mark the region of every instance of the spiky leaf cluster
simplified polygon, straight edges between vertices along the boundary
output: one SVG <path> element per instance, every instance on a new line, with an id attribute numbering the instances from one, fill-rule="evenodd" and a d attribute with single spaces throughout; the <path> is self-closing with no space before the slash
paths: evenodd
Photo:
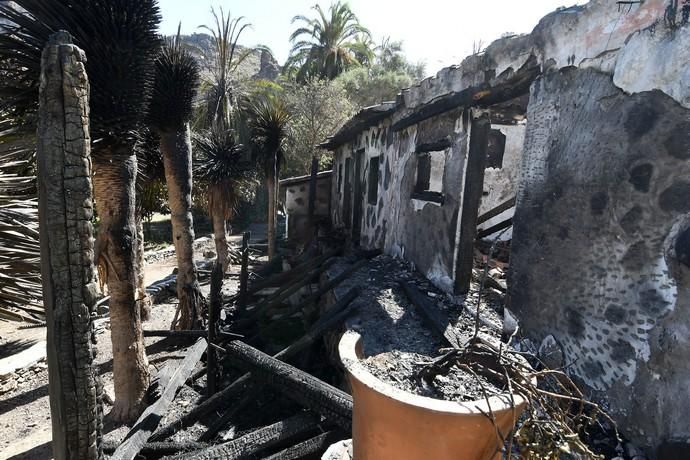
<path id="1" fill-rule="evenodd" d="M 153 130 L 145 128 L 137 133 L 137 139 L 134 149 L 138 160 L 137 177 L 137 186 L 140 190 L 146 187 L 146 185 L 156 180 L 163 180 L 165 179 L 162 155 L 160 151 L 160 136 Z"/>
<path id="2" fill-rule="evenodd" d="M 193 111 L 193 103 L 200 78 L 200 72 L 198 63 L 191 53 L 181 45 L 179 30 L 178 35 L 173 38 L 166 40 L 155 63 L 155 78 L 149 114 L 152 126 L 161 131 L 177 130 L 191 119 Z"/>
<path id="3" fill-rule="evenodd" d="M 87 59 L 86 68 L 91 87 L 90 113 L 92 138 L 96 141 L 123 140 L 123 134 L 134 132 L 144 119 L 153 79 L 153 62 L 160 48 L 157 28 L 161 18 L 157 0 L 15 0 L 0 2 L 0 19 L 10 24 L 2 26 L 6 33 L 0 34 L 0 82 L 3 115 L 30 124 L 37 111 L 41 53 L 51 34 L 60 30 L 66 30 L 73 36 L 75 44 L 85 51 Z"/>
<path id="4" fill-rule="evenodd" d="M 254 178 L 253 168 L 244 145 L 238 143 L 233 130 L 214 127 L 195 136 L 195 158 L 194 169 L 195 177 L 211 185 L 216 185 L 225 182 L 250 181 Z"/>
<path id="5" fill-rule="evenodd" d="M 275 161 L 276 168 L 280 163 L 283 153 L 284 144 L 288 136 L 288 131 L 291 114 L 286 104 L 282 98 L 274 96 L 258 97 L 250 103 L 248 108 L 251 136 L 255 152 L 263 166 L 265 174 L 269 175 Z"/>

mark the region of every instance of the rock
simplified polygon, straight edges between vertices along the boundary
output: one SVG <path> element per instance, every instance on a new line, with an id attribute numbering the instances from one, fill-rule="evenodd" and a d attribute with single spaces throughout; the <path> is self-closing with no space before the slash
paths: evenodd
<path id="1" fill-rule="evenodd" d="M 215 258 L 216 256 L 216 255 L 215 251 L 211 250 L 206 250 L 208 251 L 204 251 L 203 254 L 204 258 L 211 259 Z"/>
<path id="2" fill-rule="evenodd" d="M 0 383 L 0 395 L 10 392 L 16 389 L 18 385 L 17 380 L 16 374 L 11 373 L 4 376 L 5 377 Z"/>
<path id="3" fill-rule="evenodd" d="M 562 348 L 553 335 L 549 335 L 542 340 L 542 341 L 538 351 L 538 358 L 550 369 L 560 369 L 564 367 L 565 363 L 565 357 Z"/>

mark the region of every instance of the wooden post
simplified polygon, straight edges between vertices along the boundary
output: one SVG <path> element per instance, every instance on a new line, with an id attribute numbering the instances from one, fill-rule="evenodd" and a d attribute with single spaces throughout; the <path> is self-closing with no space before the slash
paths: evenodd
<path id="1" fill-rule="evenodd" d="M 208 333 L 207 368 L 207 388 L 209 397 L 216 392 L 218 374 L 216 349 L 212 345 L 217 345 L 217 324 L 222 306 L 222 288 L 224 276 L 223 264 L 216 261 L 211 277 L 210 290 Z"/>
<path id="2" fill-rule="evenodd" d="M 312 225 L 314 224 L 315 207 L 316 201 L 317 184 L 317 180 L 319 165 L 319 160 L 316 151 L 312 158 L 310 176 L 309 189 L 308 212 L 308 216 L 309 224 Z"/>
<path id="3" fill-rule="evenodd" d="M 458 254 L 455 272 L 455 293 L 468 293 L 471 280 L 474 255 L 474 246 L 479 208 L 483 190 L 484 172 L 486 162 L 488 143 L 488 138 L 491 127 L 490 122 L 486 114 L 476 117 L 472 116 L 470 135 L 468 160 L 465 170 L 465 185 L 463 193 L 460 223 L 460 237 L 458 247 Z"/>
<path id="4" fill-rule="evenodd" d="M 238 315 L 245 311 L 247 304 L 248 282 L 248 270 L 249 248 L 249 244 L 251 233 L 249 232 L 244 232 L 243 235 L 241 255 L 241 267 L 239 291 L 238 308 Z"/>
<path id="5" fill-rule="evenodd" d="M 85 54 L 72 43 L 72 37 L 67 32 L 58 32 L 51 37 L 42 54 L 39 100 L 38 142 L 37 147 L 39 201 L 39 216 L 43 297 L 47 321 L 47 352 L 52 429 L 52 445 L 54 459 L 96 459 L 101 457 L 100 447 L 102 423 L 101 387 L 98 374 L 93 364 L 95 340 L 91 318 L 97 299 L 97 285 L 95 280 L 93 228 L 91 222 L 93 215 L 89 121 L 89 85 L 84 65 Z"/>

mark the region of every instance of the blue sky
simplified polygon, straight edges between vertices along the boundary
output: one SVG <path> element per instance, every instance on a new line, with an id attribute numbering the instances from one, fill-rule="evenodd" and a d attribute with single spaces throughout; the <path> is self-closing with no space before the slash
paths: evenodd
<path id="1" fill-rule="evenodd" d="M 394 40 L 402 40 L 409 60 L 426 62 L 427 74 L 432 74 L 443 67 L 458 63 L 472 51 L 474 42 L 480 41 L 486 45 L 506 32 L 523 33 L 530 32 L 542 17 L 558 7 L 587 3 L 582 0 L 415 0 L 349 0 L 350 5 L 362 24 L 370 29 L 377 44 L 383 36 L 389 36 Z M 198 31 L 198 25 L 212 23 L 211 8 L 221 6 L 235 16 L 244 16 L 254 26 L 242 35 L 239 43 L 248 46 L 259 44 L 268 46 L 282 65 L 290 50 L 289 36 L 295 26 L 291 24 L 291 18 L 297 14 L 311 15 L 311 7 L 316 4 L 315 0 L 159 0 L 163 16 L 162 33 L 171 34 L 176 32 L 178 23 L 182 21 L 182 32 L 187 35 Z M 330 0 L 319 2 L 325 10 L 330 4 Z"/>

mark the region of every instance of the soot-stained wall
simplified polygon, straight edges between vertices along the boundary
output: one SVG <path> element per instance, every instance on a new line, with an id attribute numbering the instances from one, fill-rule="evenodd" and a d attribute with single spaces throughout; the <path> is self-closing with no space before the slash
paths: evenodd
<path id="1" fill-rule="evenodd" d="M 686 438 L 690 430 L 690 403 L 685 396 L 690 385 L 690 267 L 688 260 L 690 233 L 690 111 L 659 90 L 627 95 L 613 84 L 612 76 L 592 69 L 567 68 L 545 75 L 532 85 L 521 180 L 515 214 L 511 258 L 510 307 L 519 319 L 523 331 L 538 341 L 551 334 L 563 349 L 568 369 L 594 390 L 606 392 L 614 414 L 627 435 L 648 446 L 673 437 Z"/>
<path id="2" fill-rule="evenodd" d="M 435 284 L 446 291 L 453 289 L 458 217 L 461 200 L 465 163 L 468 145 L 468 119 L 459 109 L 427 120 L 398 132 L 391 131 L 389 119 L 365 130 L 353 142 L 339 148 L 334 159 L 334 179 L 332 186 L 333 204 L 331 214 L 334 225 L 341 228 L 349 226 L 358 201 L 362 205 L 361 223 L 353 222 L 352 226 L 359 227 L 359 244 L 366 249 L 383 249 L 386 253 L 402 257 L 411 262 Z M 442 183 L 443 203 L 413 197 L 417 180 L 419 149 L 425 150 L 425 146 L 444 158 L 444 169 L 432 171 L 431 183 Z M 373 177 L 378 177 L 376 202 L 370 202 L 368 181 Z M 361 181 L 360 194 L 356 196 L 355 177 Z M 378 174 L 372 175 L 369 168 L 378 163 Z M 361 155 L 357 170 L 356 155 Z M 378 162 L 370 161 L 378 156 Z"/>
<path id="3" fill-rule="evenodd" d="M 309 202 L 310 176 L 304 176 L 302 177 L 286 179 L 280 181 L 280 199 L 284 205 L 287 216 L 287 226 L 288 238 L 293 239 L 303 240 L 309 237 L 309 224 L 308 220 Z M 331 171 L 327 171 L 317 174 L 316 191 L 314 214 L 316 218 L 329 218 L 331 185 Z"/>

